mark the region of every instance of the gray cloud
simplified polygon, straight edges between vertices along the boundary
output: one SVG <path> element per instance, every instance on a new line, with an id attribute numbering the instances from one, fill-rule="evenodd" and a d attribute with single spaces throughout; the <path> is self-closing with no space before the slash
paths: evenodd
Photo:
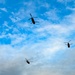
<path id="1" fill-rule="evenodd" d="M 35 75 L 51 75 L 49 74 L 54 75 L 66 75 L 66 74 L 70 75 L 74 75 L 75 73 L 75 67 L 74 63 L 75 65 L 75 60 L 74 55 L 75 57 L 75 53 L 74 49 L 68 49 L 67 47 L 67 50 L 63 50 L 63 53 L 59 52 L 59 54 L 56 53 L 54 57 L 52 57 L 52 59 L 47 58 L 50 56 L 45 57 L 41 55 L 37 56 L 36 54 L 35 57 L 32 59 L 31 57 L 31 64 L 30 65 L 26 63 L 24 57 L 23 56 L 25 55 L 21 56 L 20 55 L 19 53 L 18 56 L 14 55 L 16 56 L 8 60 L 7 59 L 3 61 L 3 59 L 0 63 L 0 75 L 14 75 L 12 74 L 17 75 L 31 75 L 29 74 L 33 75 L 37 74 Z M 22 54 L 24 53 L 23 51 Z"/>
<path id="2" fill-rule="evenodd" d="M 0 75 L 36 75 L 34 74 L 39 75 L 74 75 L 75 73 L 75 60 L 74 56 L 75 56 L 74 46 L 72 50 L 72 46 L 69 50 L 65 44 L 64 43 L 67 39 L 68 41 L 67 37 L 74 33 L 75 27 L 75 14 L 73 13 L 67 16 L 58 24 L 53 24 L 48 21 L 44 20 L 40 18 L 41 22 L 39 25 L 34 27 L 34 24 L 31 28 L 30 26 L 32 25 L 26 22 L 25 23 L 21 22 L 18 22 L 20 20 L 24 18 L 24 14 L 25 10 L 21 9 L 17 13 L 13 13 L 11 19 L 13 22 L 17 22 L 19 23 L 16 23 L 17 28 L 13 27 L 12 26 L 13 32 L 13 34 L 7 34 L 0 36 L 1 37 L 10 37 L 11 39 L 11 44 L 9 45 L 0 45 Z M 25 29 L 25 31 L 27 27 L 27 30 L 31 31 L 31 33 L 22 33 L 18 30 L 21 29 Z M 29 59 L 31 63 L 29 66 L 25 61 L 25 57 Z M 57 15 L 54 9 L 53 11 L 51 12 L 56 14 L 55 15 L 53 19 L 58 19 Z M 28 9 L 34 3 L 30 2 L 28 5 Z M 31 11 L 34 12 L 34 10 L 29 10 L 28 12 L 27 10 L 25 15 Z M 44 39 L 43 37 L 46 37 L 46 39 L 42 41 L 41 38 Z M 8 28 L 7 22 L 5 22 L 5 26 L 7 26 Z M 20 19 L 18 18 L 16 17 L 20 17 Z M 68 39 L 72 39 L 72 36 L 71 38 Z M 27 3 L 24 4 L 27 5 Z M 47 12 L 50 13 L 50 12 L 51 11 Z M 17 34 L 14 33 L 16 32 Z M 49 17 L 49 14 L 48 15 Z M 68 24 L 70 25 L 67 25 Z"/>

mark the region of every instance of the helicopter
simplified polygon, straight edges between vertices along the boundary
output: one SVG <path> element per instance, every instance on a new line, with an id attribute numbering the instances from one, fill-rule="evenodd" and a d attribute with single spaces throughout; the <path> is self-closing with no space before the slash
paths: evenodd
<path id="1" fill-rule="evenodd" d="M 34 19 L 35 18 L 37 17 L 33 17 L 31 14 L 30 12 L 30 14 L 31 18 L 29 20 L 31 19 L 33 25 L 34 24 L 36 23 Z"/>
<path id="2" fill-rule="evenodd" d="M 70 43 L 71 39 L 69 42 L 64 42 L 68 47 L 69 49 L 72 43 Z"/>
<path id="3" fill-rule="evenodd" d="M 29 64 L 30 64 L 30 61 L 29 60 L 25 58 L 26 59 L 26 63 Z"/>

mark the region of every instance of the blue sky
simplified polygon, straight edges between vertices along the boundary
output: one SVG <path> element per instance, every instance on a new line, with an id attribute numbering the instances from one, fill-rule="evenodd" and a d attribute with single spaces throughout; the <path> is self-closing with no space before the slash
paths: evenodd
<path id="1" fill-rule="evenodd" d="M 6 0 L 0 0 L 0 75 L 36 75 L 74 75 L 75 73 L 75 57 L 74 59 L 75 53 L 75 0 L 36 0 L 10 0 L 12 1 Z M 35 24 L 31 24 L 31 20 L 27 20 L 30 18 L 30 13 L 31 13 L 33 17 L 38 17 L 33 19 L 39 22 L 34 25 Z M 67 47 L 64 43 L 64 42 L 68 42 L 70 40 L 72 41 L 69 43 L 72 43 L 71 48 L 67 48 Z M 32 63 L 29 65 L 25 62 L 25 58 L 30 59 L 28 60 Z"/>

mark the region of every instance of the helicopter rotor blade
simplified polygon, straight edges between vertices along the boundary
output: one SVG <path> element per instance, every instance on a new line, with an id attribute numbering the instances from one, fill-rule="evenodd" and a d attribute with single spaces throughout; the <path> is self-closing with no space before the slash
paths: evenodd
<path id="1" fill-rule="evenodd" d="M 39 18 L 37 17 L 32 17 L 35 18 Z"/>
<path id="2" fill-rule="evenodd" d="M 69 42 L 71 41 L 70 39 Z"/>
<path id="3" fill-rule="evenodd" d="M 67 45 L 67 43 L 64 44 Z"/>
<path id="4" fill-rule="evenodd" d="M 27 60 L 27 58 L 24 59 Z"/>
<path id="5" fill-rule="evenodd" d="M 31 12 L 30 15 L 32 18 Z"/>
<path id="6" fill-rule="evenodd" d="M 73 43 L 70 43 L 71 46 Z"/>
<path id="7" fill-rule="evenodd" d="M 67 43 L 69 42 L 65 42 L 63 43 Z"/>
<path id="8" fill-rule="evenodd" d="M 34 21 L 38 23 L 40 22 L 38 21 Z"/>

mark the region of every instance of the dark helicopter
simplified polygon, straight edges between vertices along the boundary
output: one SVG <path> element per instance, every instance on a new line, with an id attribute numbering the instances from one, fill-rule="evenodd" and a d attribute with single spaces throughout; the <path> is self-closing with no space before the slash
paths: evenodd
<path id="1" fill-rule="evenodd" d="M 30 64 L 30 61 L 29 60 L 25 58 L 26 59 L 26 63 L 29 64 Z"/>
<path id="2" fill-rule="evenodd" d="M 29 20 L 31 19 L 33 25 L 34 24 L 36 23 L 34 19 L 35 18 L 37 17 L 33 17 L 31 14 L 30 12 L 30 14 L 31 18 Z"/>
<path id="3" fill-rule="evenodd" d="M 69 49 L 72 43 L 69 43 L 71 40 L 68 42 L 64 42 L 68 47 Z"/>

